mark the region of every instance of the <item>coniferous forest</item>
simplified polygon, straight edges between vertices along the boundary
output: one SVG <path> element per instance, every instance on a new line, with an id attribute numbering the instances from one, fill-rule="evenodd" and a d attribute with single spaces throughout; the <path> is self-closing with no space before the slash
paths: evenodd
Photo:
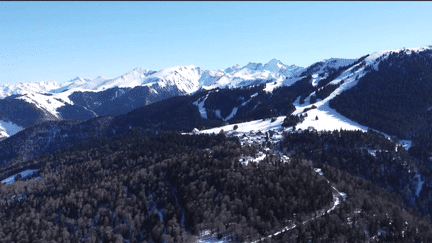
<path id="1" fill-rule="evenodd" d="M 393 179 L 382 175 L 368 174 L 364 171 L 367 166 L 357 162 L 366 156 L 364 146 L 382 150 L 395 148 L 391 142 L 383 143 L 382 138 L 374 133 L 337 132 L 326 134 L 317 134 L 305 132 L 286 135 L 279 148 L 291 156 L 289 161 L 282 160 L 280 155 L 271 149 L 266 151 L 267 155 L 264 161 L 244 163 L 240 160 L 247 156 L 256 157 L 262 146 L 241 145 L 237 138 L 226 137 L 223 132 L 217 135 L 182 135 L 173 132 L 148 134 L 133 128 L 129 133 L 113 138 L 102 138 L 87 140 L 52 154 L 46 154 L 21 164 L 17 167 L 2 168 L 0 174 L 3 178 L 26 169 L 38 170 L 29 178 L 16 178 L 16 183 L 0 185 L 0 239 L 4 242 L 170 242 L 195 242 L 202 232 L 209 231 L 231 242 L 262 240 L 270 242 L 302 242 L 310 240 L 320 242 L 394 241 L 432 241 L 430 222 L 419 217 L 421 213 L 415 208 L 408 208 L 398 192 L 398 185 L 386 189 Z M 377 152 L 375 163 L 377 168 L 383 167 L 396 174 L 400 167 L 393 168 L 388 163 L 389 157 Z M 288 226 L 296 226 L 272 237 L 266 237 Z M 346 198 L 339 197 L 335 188 L 348 194 Z M 344 146 L 350 146 L 355 150 L 342 154 Z M 316 174 L 313 167 L 320 167 L 325 175 Z M 331 146 L 326 150 L 319 151 L 321 146 Z M 397 156 L 402 157 L 407 155 L 400 151 Z M 336 197 L 340 204 L 335 204 Z"/>
<path id="2" fill-rule="evenodd" d="M 432 98 L 430 94 L 432 90 L 432 63 L 430 60 L 431 50 L 427 50 L 419 53 L 413 52 L 409 54 L 405 52 L 394 52 L 389 54 L 387 58 L 382 58 L 375 69 L 371 64 L 365 68 L 368 72 L 363 77 L 359 79 L 358 84 L 351 89 L 345 91 L 330 101 L 330 106 L 343 115 L 360 123 L 388 134 L 392 134 L 397 136 L 401 139 L 413 139 L 425 133 L 432 134 L 431 126 L 432 116 L 431 114 Z"/>

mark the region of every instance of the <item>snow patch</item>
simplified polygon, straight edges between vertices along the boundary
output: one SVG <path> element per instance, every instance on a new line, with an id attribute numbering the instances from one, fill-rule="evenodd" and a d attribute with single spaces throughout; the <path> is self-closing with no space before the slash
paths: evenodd
<path id="1" fill-rule="evenodd" d="M 259 151 L 257 155 L 257 158 L 254 158 L 250 156 L 244 156 L 238 161 L 245 165 L 248 165 L 249 162 L 253 162 L 258 163 L 265 159 L 267 155 L 261 151 Z"/>
<path id="2" fill-rule="evenodd" d="M 407 152 L 412 145 L 412 140 L 400 140 L 399 143 L 401 146 L 405 148 L 406 151 L 407 149 Z"/>
<path id="3" fill-rule="evenodd" d="M 425 182 L 421 179 L 421 175 L 416 171 L 416 174 L 414 178 L 417 178 L 417 184 L 416 191 L 415 193 L 418 198 L 419 196 L 419 195 L 422 189 L 422 187 Z"/>
<path id="4" fill-rule="evenodd" d="M 11 122 L 8 122 L 0 120 L 0 138 L 3 134 L 3 136 L 8 137 L 13 135 L 19 132 L 24 129 L 24 128 L 15 124 Z"/>
<path id="5" fill-rule="evenodd" d="M 324 175 L 321 169 L 319 168 L 314 168 L 314 171 L 320 175 Z"/>
<path id="6" fill-rule="evenodd" d="M 258 93 L 254 93 L 256 94 L 251 95 L 249 100 L 246 101 L 241 104 L 241 106 L 244 106 L 248 104 L 252 99 L 258 95 Z"/>
<path id="7" fill-rule="evenodd" d="M 30 176 L 36 172 L 39 170 L 36 170 L 28 169 L 21 172 L 15 174 L 1 181 L 2 183 L 11 184 L 15 182 L 15 178 L 17 175 L 21 175 L 22 178 L 26 178 Z"/>
<path id="8" fill-rule="evenodd" d="M 231 119 L 236 115 L 238 108 L 236 107 L 234 107 L 232 111 L 229 115 L 228 117 L 227 115 L 227 117 L 223 119 L 223 121 L 227 121 Z"/>

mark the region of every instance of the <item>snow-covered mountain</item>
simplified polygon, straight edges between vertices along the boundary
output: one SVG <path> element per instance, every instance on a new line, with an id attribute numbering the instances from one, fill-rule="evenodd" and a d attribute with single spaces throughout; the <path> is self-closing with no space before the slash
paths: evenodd
<path id="1" fill-rule="evenodd" d="M 293 65 L 289 66 L 284 64 L 278 59 L 272 59 L 267 64 L 255 63 L 250 63 L 242 67 L 238 65 L 225 69 L 213 70 L 205 70 L 199 67 L 192 65 L 167 68 L 157 71 L 148 70 L 141 67 L 136 68 L 116 78 L 106 78 L 100 76 L 94 79 L 83 78 L 79 76 L 71 80 L 61 83 L 57 83 L 53 81 L 36 83 L 21 84 L 17 88 L 13 85 L 4 85 L 3 91 L 0 95 L 3 98 L 12 94 L 19 94 L 26 92 L 33 92 L 57 94 L 69 91 L 101 91 L 112 88 L 133 88 L 137 86 L 157 86 L 161 88 L 169 86 L 176 86 L 183 93 L 190 94 L 203 87 L 207 88 L 212 87 L 238 87 L 249 86 L 250 83 L 258 79 L 266 81 L 273 81 L 293 76 L 305 68 Z M 9 90 L 18 90 L 13 93 Z"/>
<path id="2" fill-rule="evenodd" d="M 77 78 L 64 83 L 45 93 L 30 92 L 0 99 L 0 121 L 9 126 L 0 128 L 0 136 L 6 137 L 10 135 L 11 127 L 15 133 L 34 124 L 39 120 L 84 120 L 105 115 L 116 115 L 107 132 L 111 137 L 123 133 L 134 127 L 157 130 L 187 130 L 195 127 L 202 129 L 260 119 L 290 115 L 303 116 L 303 122 L 296 125 L 297 129 L 308 129 L 312 127 L 318 130 L 349 129 L 367 130 L 369 127 L 352 118 L 350 119 L 330 107 L 330 103 L 347 91 L 355 87 L 364 76 L 373 74 L 372 70 L 378 70 L 379 64 L 395 53 L 402 54 L 397 58 L 410 62 L 413 53 L 428 55 L 432 46 L 376 52 L 357 59 L 327 59 L 305 68 L 284 65 L 275 59 L 265 64 L 250 63 L 242 67 L 237 65 L 224 69 L 210 71 L 193 66 L 181 66 L 164 69 L 157 72 L 139 68 L 113 79 L 99 77 L 93 80 Z M 230 89 L 230 87 L 256 86 L 246 89 Z M 400 71 L 408 67 L 400 66 Z M 265 83 L 264 87 L 255 85 Z M 212 88 L 226 88 L 212 90 Z M 167 101 L 151 104 L 163 100 Z M 168 98 L 179 96 L 174 99 Z"/>
<path id="3" fill-rule="evenodd" d="M 208 84 L 206 88 L 209 89 L 217 87 L 220 88 L 227 88 L 246 87 L 252 85 L 256 85 L 273 82 L 280 82 L 288 78 L 297 77 L 305 69 L 301 67 L 293 65 L 289 66 L 284 64 L 278 59 L 271 59 L 267 64 L 255 63 L 249 63 L 243 67 L 236 65 L 224 70 L 220 70 L 207 73 L 202 80 L 204 84 Z"/>
<path id="4" fill-rule="evenodd" d="M 321 61 L 304 68 L 293 65 L 286 65 L 276 58 L 264 64 L 251 62 L 244 66 L 235 65 L 225 69 L 213 70 L 205 70 L 194 65 L 166 68 L 158 71 L 154 71 L 139 67 L 115 78 L 99 77 L 92 79 L 78 77 L 62 83 L 51 81 L 0 86 L 0 120 L 21 128 L 25 128 L 43 120 L 56 120 L 71 119 L 84 120 L 102 115 L 115 115 L 124 114 L 141 106 L 164 100 L 175 96 L 190 95 L 202 90 L 210 90 L 216 88 L 232 88 L 253 86 L 265 84 L 265 92 L 272 92 L 276 87 L 291 86 L 305 79 L 312 85 L 312 89 L 317 89 L 303 98 L 305 102 L 299 105 L 303 108 L 311 107 L 310 98 L 318 98 L 314 106 L 319 106 L 317 110 L 324 109 L 319 107 L 327 107 L 329 101 L 342 92 L 355 86 L 360 78 L 372 70 L 377 70 L 380 62 L 384 60 L 392 53 L 404 53 L 408 56 L 412 54 L 430 50 L 432 46 L 417 47 L 375 52 L 360 59 L 342 59 L 332 58 Z M 331 86 L 338 86 L 330 92 L 330 96 L 320 98 L 319 91 Z M 6 137 L 10 135 L 8 130 L 2 129 L 0 137 Z"/>
<path id="5" fill-rule="evenodd" d="M 47 93 L 52 90 L 56 89 L 60 87 L 60 84 L 54 81 L 40 81 L 42 82 L 37 82 L 23 83 L 8 85 L 0 84 L 0 99 L 13 95 L 19 95 L 29 93 Z"/>
<path id="6" fill-rule="evenodd" d="M 370 205 L 395 198 L 420 212 L 430 215 L 430 198 L 432 177 L 428 175 L 427 165 L 432 161 L 431 142 L 432 99 L 432 46 L 425 47 L 376 52 L 356 59 L 327 59 L 305 68 L 285 65 L 275 58 L 266 64 L 250 63 L 243 67 L 236 65 L 223 70 L 204 70 L 193 65 L 173 67 L 157 71 L 136 68 L 116 78 L 86 79 L 79 77 L 60 84 L 37 84 L 34 93 L 25 85 L 9 89 L 10 95 L 0 99 L 0 151 L 1 183 L 15 183 L 15 189 L 28 182 L 30 174 L 35 173 L 31 179 L 48 182 L 57 168 L 67 168 L 68 172 L 80 175 L 88 170 L 73 170 L 88 165 L 93 168 L 104 168 L 100 171 L 116 172 L 121 168 L 137 170 L 135 165 L 160 161 L 155 165 L 167 171 L 177 168 L 177 164 L 164 160 L 167 151 L 192 151 L 195 157 L 205 162 L 208 156 L 234 162 L 226 164 L 226 172 L 231 170 L 249 186 L 250 179 L 243 173 L 254 168 L 291 168 L 282 166 L 288 165 L 301 172 L 303 180 L 308 167 L 316 181 L 333 181 L 332 190 L 325 194 L 328 200 L 333 199 L 333 203 L 315 209 L 305 218 L 292 220 L 266 231 L 265 238 L 282 241 L 289 239 L 279 235 L 298 227 L 316 222 L 323 223 L 335 209 L 342 210 L 344 205 L 355 205 L 343 212 L 347 219 L 343 226 L 351 229 L 350 220 L 360 213 L 368 219 L 377 216 L 389 224 L 375 230 L 362 227 L 354 234 L 371 231 L 367 239 L 383 238 L 385 228 L 390 240 L 395 227 L 401 232 L 416 232 L 416 225 L 426 225 L 417 223 L 414 218 L 402 212 L 403 207 L 394 205 L 380 216 Z M 412 137 L 395 137 L 394 129 L 384 130 L 377 123 L 407 131 L 407 125 L 410 121 L 417 128 L 406 133 Z M 364 199 L 366 188 L 377 191 L 383 188 L 376 199 Z M 148 145 L 157 142 L 168 145 L 167 149 L 152 151 Z M 204 233 L 213 237 L 201 238 L 196 242 L 214 241 L 222 233 Z M 175 131 L 186 134 L 220 134 L 200 137 L 179 136 Z M 338 132 L 333 130 L 359 130 L 366 131 L 371 129 L 377 132 Z M 194 144 L 191 150 L 175 144 Z M 160 216 L 170 207 L 158 207 Z M 231 151 L 235 156 L 226 159 L 225 151 Z M 419 140 L 412 131 L 425 133 Z M 174 185 L 167 181 L 166 186 L 169 193 Z M 225 140 L 225 136 L 235 136 L 237 140 Z M 37 120 L 52 120 L 31 125 Z M 183 154 L 177 158 L 187 158 L 190 154 Z M 174 220 L 183 221 L 178 213 Z M 13 200 L 15 191 L 11 192 L 9 199 Z M 202 155 L 195 156 L 197 151 L 204 151 Z M 410 238 L 417 234 L 404 234 Z M 163 136 L 146 136 L 159 133 Z M 212 159 L 206 166 L 218 160 Z M 419 141 L 426 146 L 419 146 Z"/>
<path id="7" fill-rule="evenodd" d="M 189 95 L 202 89 L 242 87 L 276 81 L 281 81 L 304 69 L 294 65 L 288 66 L 276 59 L 274 59 L 264 65 L 260 63 L 250 63 L 243 67 L 237 65 L 230 68 L 213 71 L 200 68 L 193 65 L 167 68 L 157 71 L 150 70 L 139 67 L 115 78 L 98 77 L 93 79 L 79 77 L 60 83 L 53 81 L 44 81 L 36 83 L 28 83 L 13 85 L 0 85 L 0 102 L 5 108 L 0 111 L 0 121 L 12 123 L 19 127 L 27 127 L 41 120 L 51 120 L 74 119 L 83 120 L 102 115 L 115 115 L 127 112 L 137 107 L 179 95 Z M 18 107 L 24 106 L 22 109 L 8 109 L 9 102 L 4 98 L 14 98 L 13 103 L 19 103 Z M 31 122 L 19 115 L 25 116 L 27 109 L 33 110 L 35 120 Z M 7 137 L 9 133 L 2 131 L 0 137 Z M 118 108 L 113 110 L 113 106 Z"/>

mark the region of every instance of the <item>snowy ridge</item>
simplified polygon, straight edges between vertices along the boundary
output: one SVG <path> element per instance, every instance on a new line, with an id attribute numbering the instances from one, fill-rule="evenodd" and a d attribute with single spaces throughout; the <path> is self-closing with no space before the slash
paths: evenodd
<path id="1" fill-rule="evenodd" d="M 189 95 L 202 89 L 211 89 L 219 87 L 227 87 L 231 88 L 262 84 L 263 83 L 276 81 L 281 82 L 289 76 L 292 76 L 294 71 L 304 70 L 303 68 L 292 65 L 288 66 L 276 59 L 273 59 L 266 64 L 256 63 L 250 63 L 243 67 L 237 65 L 230 68 L 213 71 L 202 69 L 193 65 L 185 66 L 179 66 L 167 68 L 157 71 L 148 70 L 141 67 L 136 68 L 116 78 L 106 78 L 100 76 L 94 79 L 78 77 L 62 83 L 58 83 L 53 81 L 45 81 L 37 83 L 31 83 L 15 85 L 6 85 L 0 86 L 0 98 L 4 98 L 8 96 L 16 94 L 19 96 L 14 99 L 20 99 L 33 105 L 44 112 L 47 117 L 57 119 L 62 119 L 62 115 L 58 111 L 59 108 L 67 105 L 73 106 L 75 105 L 68 96 L 75 92 L 101 92 L 113 88 L 134 88 L 138 86 L 147 86 L 152 94 L 157 95 L 162 91 L 171 93 L 175 96 L 180 95 Z M 229 120 L 237 114 L 235 108 L 230 115 L 223 120 Z M 202 117 L 206 117 L 205 110 L 200 110 Z M 6 136 L 3 131 L 2 136 Z M 89 107 L 83 107 L 88 110 Z"/>
<path id="2" fill-rule="evenodd" d="M 60 86 L 61 85 L 54 81 L 43 81 L 39 82 L 23 83 L 8 85 L 0 85 L 0 99 L 13 95 L 20 95 L 30 93 L 48 93 L 49 91 L 60 87 Z"/>
<path id="3" fill-rule="evenodd" d="M 157 84 L 162 87 L 173 85 L 177 86 L 181 92 L 189 94 L 194 92 L 202 87 L 207 89 L 217 87 L 221 88 L 226 87 L 230 88 L 248 86 L 254 81 L 259 80 L 263 83 L 277 82 L 277 85 L 290 85 L 300 79 L 300 74 L 307 69 L 293 65 L 289 66 L 284 64 L 278 59 L 272 59 L 267 64 L 255 63 L 249 63 L 243 67 L 236 65 L 225 69 L 221 69 L 213 71 L 209 70 L 204 70 L 193 65 L 185 66 L 178 66 L 155 71 L 148 70 L 141 67 L 136 68 L 116 78 L 105 78 L 100 76 L 94 79 L 77 77 L 71 80 L 61 83 L 53 81 L 45 81 L 30 83 L 22 83 L 14 85 L 0 85 L 0 99 L 14 94 L 41 93 L 49 93 L 53 94 L 63 92 L 67 90 L 74 90 L 99 91 L 115 87 L 124 88 L 132 88 L 142 85 Z M 329 69 L 336 69 L 342 66 L 350 65 L 358 59 L 329 58 L 314 64 L 309 67 L 313 73 L 318 74 L 324 73 Z M 377 65 L 378 59 L 387 57 L 390 53 L 403 51 L 409 55 L 414 52 L 419 52 L 432 49 L 432 46 L 423 46 L 415 48 L 406 48 L 391 50 L 378 51 L 371 54 L 364 60 L 367 64 Z"/>
<path id="4" fill-rule="evenodd" d="M 324 63 L 324 67 L 330 68 L 337 69 L 341 67 L 350 65 L 356 61 L 358 60 L 356 59 L 352 59 L 334 58 L 329 58 L 331 59 L 326 59 L 322 61 Z M 324 68 L 320 68 L 321 69 L 317 72 L 319 73 L 322 72 Z"/>
<path id="5" fill-rule="evenodd" d="M 414 48 L 404 48 L 389 50 L 376 51 L 369 55 L 365 60 L 366 64 L 368 65 L 372 65 L 375 70 L 378 70 L 379 59 L 386 59 L 391 53 L 395 53 L 404 52 L 408 55 L 410 55 L 414 52 L 419 53 L 417 52 L 421 52 L 432 49 L 432 45 L 425 45 L 427 46 L 423 46 Z"/>
<path id="6" fill-rule="evenodd" d="M 272 59 L 272 60 L 265 64 L 257 63 L 250 63 L 243 67 L 237 65 L 230 68 L 223 70 L 213 71 L 213 73 L 217 79 L 215 80 L 205 82 L 203 83 L 212 84 L 207 86 L 208 89 L 217 87 L 222 88 L 228 88 L 243 87 L 251 85 L 255 85 L 272 82 L 283 82 L 286 78 L 293 77 L 297 73 L 304 70 L 304 68 L 293 65 L 289 66 L 284 64 L 280 61 L 276 59 Z"/>
<path id="7" fill-rule="evenodd" d="M 73 79 L 59 84 L 53 81 L 36 83 L 21 84 L 16 87 L 12 85 L 7 85 L 1 86 L 4 90 L 0 97 L 5 97 L 14 94 L 23 94 L 12 90 L 24 90 L 27 92 L 35 92 L 55 94 L 73 90 L 80 91 L 84 90 L 89 91 L 101 91 L 107 89 L 116 87 L 121 88 L 131 88 L 144 85 L 148 86 L 157 85 L 163 88 L 167 86 L 176 86 L 182 92 L 189 94 L 194 92 L 202 87 L 206 88 L 225 87 L 240 87 L 249 85 L 246 81 L 261 80 L 268 81 L 275 80 L 280 81 L 292 76 L 298 72 L 305 69 L 294 65 L 289 66 L 284 64 L 279 59 L 272 59 L 267 64 L 255 63 L 250 63 L 243 67 L 238 65 L 222 70 L 204 70 L 193 65 L 185 66 L 178 66 L 162 69 L 158 71 L 147 70 L 141 67 L 136 68 L 116 78 L 105 78 L 100 76 L 94 79 L 77 77 Z"/>
<path id="8" fill-rule="evenodd" d="M 92 80 L 87 78 L 82 78 L 78 76 L 77 77 L 71 80 L 65 82 L 61 84 L 61 87 L 51 90 L 50 93 L 60 93 L 65 91 L 71 89 L 77 88 L 82 86 L 91 89 L 92 85 Z"/>

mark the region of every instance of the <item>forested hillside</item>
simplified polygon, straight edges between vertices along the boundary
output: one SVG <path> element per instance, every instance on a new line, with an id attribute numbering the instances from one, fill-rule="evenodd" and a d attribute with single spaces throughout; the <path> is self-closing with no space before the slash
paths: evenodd
<path id="1" fill-rule="evenodd" d="M 387 189 L 397 194 L 399 199 L 404 202 L 406 206 L 412 207 L 417 214 L 430 217 L 432 213 L 430 205 L 432 198 L 431 199 L 432 180 L 430 164 L 409 155 L 409 153 L 402 147 L 389 140 L 382 135 L 372 131 L 365 133 L 361 132 L 345 131 L 323 132 L 306 131 L 299 133 L 286 134 L 284 140 L 281 144 L 281 148 L 296 157 L 310 159 L 316 166 L 320 167 L 324 165 L 328 165 L 370 181 L 381 188 Z M 349 194 L 353 192 L 353 189 L 342 185 L 341 189 Z M 337 181 L 341 180 L 339 176 L 335 180 Z"/>
<path id="2" fill-rule="evenodd" d="M 233 232 L 233 237 L 241 241 L 270 233 L 276 228 L 282 227 L 296 214 L 312 212 L 330 204 L 333 198 L 330 186 L 309 167 L 297 161 L 290 163 L 281 163 L 280 156 L 274 155 L 259 164 L 249 163 L 247 167 L 239 162 L 241 155 L 255 155 L 256 149 L 248 147 L 240 147 L 238 141 L 220 136 L 183 136 L 175 134 L 164 134 L 156 136 L 130 136 L 119 139 L 98 141 L 99 146 L 83 143 L 54 154 L 43 156 L 2 173 L 3 177 L 28 168 L 39 170 L 34 176 L 41 177 L 27 182 L 19 181 L 9 185 L 1 185 L 1 238 L 12 241 L 57 240 L 69 238 L 72 242 L 89 239 L 101 239 L 109 241 L 120 238 L 141 242 L 184 242 L 206 229 L 214 230 L 220 233 Z"/>
<path id="3" fill-rule="evenodd" d="M 375 69 L 372 64 L 365 68 L 370 71 L 360 78 L 357 85 L 341 94 L 330 101 L 330 106 L 343 115 L 360 123 L 367 126 L 389 134 L 398 136 L 401 139 L 411 139 L 425 132 L 432 133 L 431 119 L 432 96 L 430 95 L 432 91 L 432 50 L 429 49 L 421 52 L 410 52 L 404 51 L 396 52 L 392 52 L 385 58 L 381 58 L 379 63 Z"/>
<path id="4" fill-rule="evenodd" d="M 145 135 L 135 128 L 126 135 L 110 139 L 103 138 L 85 141 L 52 154 L 42 156 L 12 168 L 1 168 L 0 177 L 4 178 L 29 169 L 38 171 L 28 178 L 15 177 L 16 183 L 0 185 L 0 238 L 8 242 L 47 240 L 70 242 L 122 242 L 122 238 L 131 242 L 195 242 L 200 234 L 207 230 L 233 241 L 251 241 L 263 238 L 275 242 L 302 242 L 308 239 L 338 241 L 344 239 L 350 241 L 373 239 L 381 239 L 387 241 L 404 240 L 427 240 L 430 225 L 407 212 L 391 195 L 367 181 L 348 174 L 333 167 L 323 166 L 324 176 L 314 172 L 309 161 L 293 157 L 285 164 L 279 155 L 270 152 L 262 162 L 239 163 L 241 158 L 256 155 L 260 147 L 242 146 L 236 138 L 226 138 L 223 133 L 216 135 L 181 135 L 174 133 L 162 133 L 158 135 Z M 335 192 L 327 181 L 326 177 L 348 193 L 348 198 L 339 205 L 335 204 Z M 280 234 L 274 239 L 264 237 L 291 225 L 297 225 L 296 229 Z M 328 210 L 334 203 L 336 209 L 316 218 L 324 210 Z M 329 231 L 315 230 L 321 224 L 325 224 Z"/>

